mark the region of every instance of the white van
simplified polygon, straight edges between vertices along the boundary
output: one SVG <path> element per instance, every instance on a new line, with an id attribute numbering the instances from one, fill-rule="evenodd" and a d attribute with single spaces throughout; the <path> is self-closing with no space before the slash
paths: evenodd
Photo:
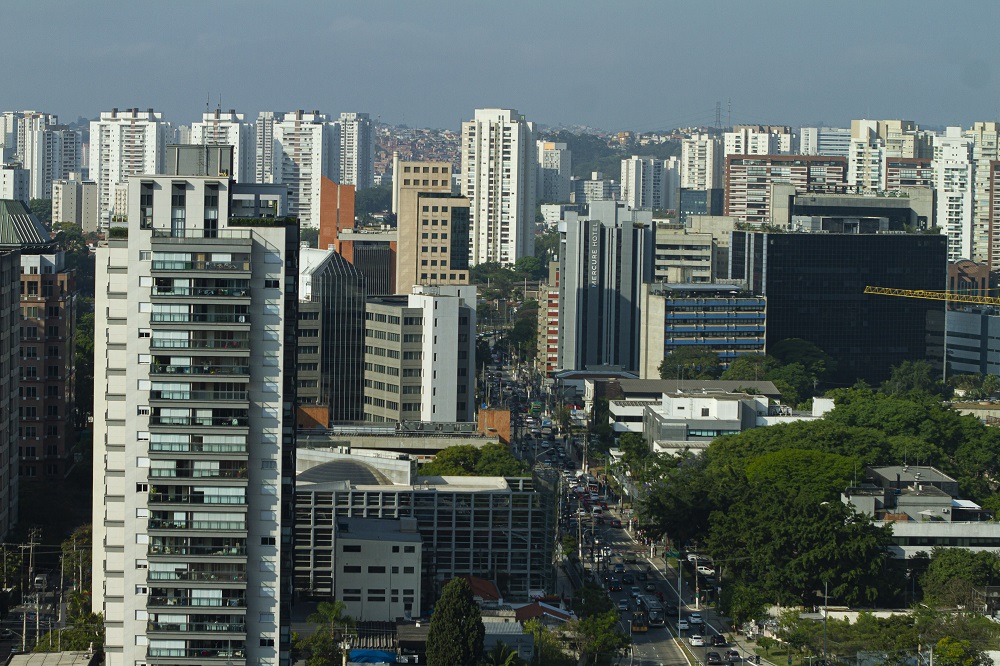
<path id="1" fill-rule="evenodd" d="M 601 516 L 603 515 L 603 511 L 602 507 L 598 506 L 594 506 L 592 509 L 592 515 L 595 516 Z"/>

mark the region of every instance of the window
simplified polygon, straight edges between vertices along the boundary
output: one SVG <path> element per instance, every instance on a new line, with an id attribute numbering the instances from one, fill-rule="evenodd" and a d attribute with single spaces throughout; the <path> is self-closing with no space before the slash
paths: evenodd
<path id="1" fill-rule="evenodd" d="M 259 645 L 262 647 L 274 647 L 275 643 L 273 638 L 259 638 Z"/>
<path id="2" fill-rule="evenodd" d="M 386 567 L 380 565 L 378 566 L 368 566 L 367 572 L 370 574 L 382 574 L 386 573 Z"/>
<path id="3" fill-rule="evenodd" d="M 344 573 L 361 573 L 361 565 L 345 565 L 343 568 Z"/>
<path id="4" fill-rule="evenodd" d="M 275 537 L 261 537 L 260 542 L 262 546 L 276 546 L 276 541 Z"/>
<path id="5" fill-rule="evenodd" d="M 265 279 L 264 282 L 264 287 L 270 289 L 276 289 L 280 288 L 280 281 L 276 279 Z"/>
<path id="6" fill-rule="evenodd" d="M 404 567 L 403 569 L 403 573 L 406 574 L 413 574 L 414 572 L 414 567 Z"/>
<path id="7" fill-rule="evenodd" d="M 342 547 L 342 552 L 346 552 L 359 553 L 361 552 L 361 545 L 353 545 L 343 544 Z"/>

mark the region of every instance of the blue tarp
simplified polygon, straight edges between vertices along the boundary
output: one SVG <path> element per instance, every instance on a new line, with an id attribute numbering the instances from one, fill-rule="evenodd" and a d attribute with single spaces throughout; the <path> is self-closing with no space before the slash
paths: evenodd
<path id="1" fill-rule="evenodd" d="M 389 664 L 393 664 L 397 663 L 396 655 L 391 652 L 377 650 L 363 649 L 354 649 L 349 652 L 349 661 L 356 663 Z"/>

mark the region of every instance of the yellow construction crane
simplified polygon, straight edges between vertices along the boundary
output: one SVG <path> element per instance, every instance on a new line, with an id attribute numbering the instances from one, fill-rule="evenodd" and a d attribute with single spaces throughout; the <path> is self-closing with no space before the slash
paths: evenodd
<path id="1" fill-rule="evenodd" d="M 894 288 L 871 286 L 865 286 L 864 294 L 874 294 L 930 300 L 938 300 L 953 303 L 970 303 L 984 305 L 1000 305 L 1000 297 L 950 293 L 946 291 L 899 289 Z"/>

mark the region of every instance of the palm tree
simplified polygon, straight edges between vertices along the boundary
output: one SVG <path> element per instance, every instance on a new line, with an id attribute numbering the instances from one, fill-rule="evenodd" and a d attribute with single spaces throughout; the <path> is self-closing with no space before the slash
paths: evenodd
<path id="1" fill-rule="evenodd" d="M 519 656 L 517 652 L 512 650 L 507 644 L 497 641 L 494 646 L 482 659 L 481 666 L 520 666 L 525 663 Z"/>
<path id="2" fill-rule="evenodd" d="M 324 666 L 339 660 L 343 650 L 342 641 L 356 625 L 355 619 L 345 614 L 346 606 L 342 601 L 337 600 L 333 602 L 319 602 L 316 611 L 307 617 L 307 621 L 316 625 L 316 632 L 311 636 L 301 638 L 298 643 L 297 649 L 302 651 L 309 666 Z"/>

